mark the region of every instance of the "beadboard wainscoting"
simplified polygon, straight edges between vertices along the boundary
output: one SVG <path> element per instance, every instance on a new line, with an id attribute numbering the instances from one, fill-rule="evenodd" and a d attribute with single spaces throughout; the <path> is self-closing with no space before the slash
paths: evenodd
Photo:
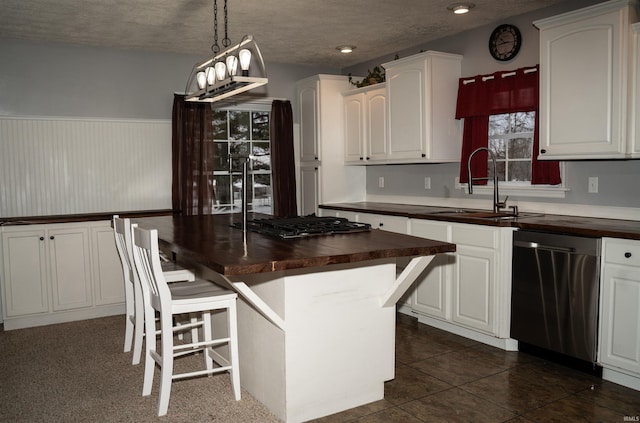
<path id="1" fill-rule="evenodd" d="M 171 209 L 171 122 L 167 120 L 120 120 L 36 117 L 0 117 L 0 217 L 34 216 L 91 213 L 116 211 Z"/>

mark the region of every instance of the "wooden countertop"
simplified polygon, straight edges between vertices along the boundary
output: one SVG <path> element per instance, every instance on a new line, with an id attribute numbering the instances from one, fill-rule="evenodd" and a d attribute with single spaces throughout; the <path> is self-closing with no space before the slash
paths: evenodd
<path id="1" fill-rule="evenodd" d="M 463 213 L 456 213 L 456 208 L 370 202 L 359 202 L 355 203 L 324 204 L 319 207 L 322 209 L 337 210 L 378 214 L 423 219 L 507 227 L 514 227 L 522 229 L 570 234 L 593 237 L 611 237 L 640 240 L 640 221 L 545 214 L 538 214 L 528 215 L 522 212 L 520 217 L 509 219 L 500 219 L 478 218 L 467 216 Z"/>
<path id="2" fill-rule="evenodd" d="M 366 232 L 320 236 L 284 240 L 248 231 L 246 251 L 243 241 L 243 232 L 230 226 L 234 222 L 241 221 L 241 214 L 225 215 L 185 216 L 162 216 L 135 218 L 131 221 L 146 229 L 158 229 L 159 244 L 180 256 L 206 266 L 226 276 L 278 271 L 343 263 L 353 263 L 375 259 L 408 256 L 423 256 L 455 251 L 454 244 L 383 231 L 377 229 Z M 272 216 L 250 214 L 249 219 L 267 218 Z"/>

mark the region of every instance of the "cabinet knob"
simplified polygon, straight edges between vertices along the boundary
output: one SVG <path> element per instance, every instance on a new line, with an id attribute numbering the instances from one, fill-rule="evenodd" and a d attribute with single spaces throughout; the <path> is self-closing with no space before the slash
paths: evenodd
<path id="1" fill-rule="evenodd" d="M 54 235 L 50 236 L 50 240 L 54 240 L 56 238 L 53 236 Z"/>
<path id="2" fill-rule="evenodd" d="M 423 153 L 422 155 L 421 153 L 421 157 L 424 158 L 426 157 L 426 154 Z"/>
<path id="3" fill-rule="evenodd" d="M 41 240 L 39 241 L 44 241 L 45 238 L 41 236 L 39 239 Z"/>
<path id="4" fill-rule="evenodd" d="M 380 224 L 379 222 L 379 227 L 383 227 L 384 225 L 385 224 L 381 222 Z"/>
<path id="5" fill-rule="evenodd" d="M 546 149 L 541 149 L 540 152 L 541 154 L 545 154 L 546 153 Z"/>
<path id="6" fill-rule="evenodd" d="M 362 157 L 360 157 L 359 160 L 364 160 L 364 158 Z"/>
<path id="7" fill-rule="evenodd" d="M 366 157 L 366 160 L 370 160 L 370 157 Z"/>
<path id="8" fill-rule="evenodd" d="M 633 255 L 632 254 L 631 252 L 625 252 L 625 255 L 624 253 L 625 258 L 629 258 Z"/>

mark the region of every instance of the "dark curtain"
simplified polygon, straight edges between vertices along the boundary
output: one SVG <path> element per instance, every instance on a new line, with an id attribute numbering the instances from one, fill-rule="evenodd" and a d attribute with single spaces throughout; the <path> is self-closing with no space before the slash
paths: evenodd
<path id="1" fill-rule="evenodd" d="M 457 119 L 464 118 L 463 143 L 461 156 L 460 177 L 460 183 L 467 183 L 467 162 L 470 155 L 476 148 L 488 146 L 488 121 L 490 115 L 508 113 L 536 111 L 532 165 L 532 184 L 549 184 L 554 185 L 560 183 L 559 163 L 555 161 L 538 161 L 539 139 L 538 119 L 539 111 L 539 77 L 538 66 L 531 68 L 521 68 L 514 71 L 503 71 L 488 75 L 481 75 L 471 78 L 460 78 L 456 114 Z M 472 172 L 479 177 L 487 177 L 487 153 L 481 152 L 475 156 L 472 165 Z"/>
<path id="2" fill-rule="evenodd" d="M 272 104 L 270 123 L 273 202 L 273 215 L 277 217 L 297 216 L 295 168 L 293 137 L 293 117 L 291 105 L 289 101 L 274 100 Z"/>
<path id="3" fill-rule="evenodd" d="M 212 114 L 210 103 L 185 102 L 184 96 L 176 94 L 174 98 L 172 117 L 172 206 L 174 213 L 180 213 L 184 215 L 195 215 L 210 214 L 212 210 L 213 198 L 213 179 L 214 161 Z"/>

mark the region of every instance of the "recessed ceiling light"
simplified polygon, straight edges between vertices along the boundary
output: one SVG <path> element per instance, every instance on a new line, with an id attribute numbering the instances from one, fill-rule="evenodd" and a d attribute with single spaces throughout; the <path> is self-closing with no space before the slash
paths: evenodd
<path id="1" fill-rule="evenodd" d="M 336 49 L 345 54 L 351 53 L 356 47 L 354 46 L 343 45 L 345 46 L 340 46 L 336 47 Z"/>
<path id="2" fill-rule="evenodd" d="M 454 14 L 463 14 L 468 13 L 474 6 L 475 8 L 475 4 L 471 3 L 457 3 L 451 5 L 447 7 L 448 10 L 453 11 Z"/>

